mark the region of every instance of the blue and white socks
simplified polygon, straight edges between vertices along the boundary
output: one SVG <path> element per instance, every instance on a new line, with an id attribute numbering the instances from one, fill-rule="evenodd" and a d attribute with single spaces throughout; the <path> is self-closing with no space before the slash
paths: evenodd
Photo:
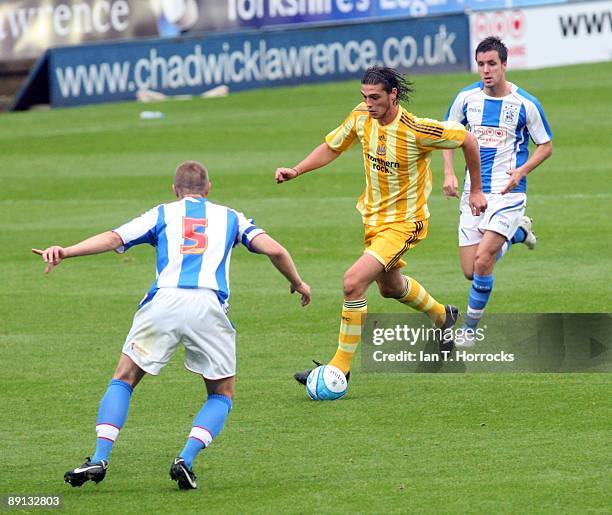
<path id="1" fill-rule="evenodd" d="M 103 460 L 108 462 L 110 452 L 127 417 L 131 397 L 133 390 L 132 386 L 126 382 L 114 378 L 110 383 L 104 396 L 100 404 L 96 426 L 96 449 L 94 455 L 91 459 L 91 463 L 98 463 Z"/>
<path id="2" fill-rule="evenodd" d="M 482 317 L 483 313 L 492 291 L 494 279 L 492 274 L 486 275 L 479 275 L 474 272 L 473 277 L 472 285 L 469 292 L 468 305 L 467 313 L 465 323 L 466 327 L 474 330 Z"/>
<path id="3" fill-rule="evenodd" d="M 219 394 L 210 394 L 200 411 L 196 416 L 186 444 L 179 456 L 184 459 L 187 466 L 192 469 L 192 463 L 199 452 L 204 448 L 208 447 L 212 441 L 222 430 L 232 405 L 232 401 L 229 397 Z"/>

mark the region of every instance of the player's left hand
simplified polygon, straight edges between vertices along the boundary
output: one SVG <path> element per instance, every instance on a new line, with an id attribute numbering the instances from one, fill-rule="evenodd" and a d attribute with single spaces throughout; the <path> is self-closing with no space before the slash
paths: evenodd
<path id="1" fill-rule="evenodd" d="M 507 172 L 510 177 L 509 181 L 501 192 L 502 196 L 503 195 L 511 191 L 518 186 L 519 182 L 526 175 L 518 169 L 514 169 Z"/>
<path id="2" fill-rule="evenodd" d="M 44 250 L 38 249 L 32 249 L 32 252 L 38 255 L 41 255 L 43 259 L 47 264 L 45 270 L 45 274 L 47 274 L 53 270 L 53 268 L 60 264 L 62 260 L 66 257 L 66 252 L 64 248 L 59 246 L 51 246 Z"/>
<path id="3" fill-rule="evenodd" d="M 291 285 L 290 290 L 292 294 L 296 292 L 301 295 L 301 306 L 305 306 L 309 304 L 311 299 L 311 290 L 310 286 L 306 283 L 302 281 L 298 286 Z"/>
<path id="4" fill-rule="evenodd" d="M 486 210 L 488 205 L 485 195 L 481 190 L 477 192 L 470 192 L 469 201 L 469 205 L 473 216 L 478 216 Z"/>

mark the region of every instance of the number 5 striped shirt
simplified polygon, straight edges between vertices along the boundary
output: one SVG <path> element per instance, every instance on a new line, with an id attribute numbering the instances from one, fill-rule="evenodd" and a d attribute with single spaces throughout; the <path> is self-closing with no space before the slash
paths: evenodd
<path id="1" fill-rule="evenodd" d="M 157 255 L 156 278 L 151 288 L 140 303 L 139 308 L 151 300 L 159 288 L 208 288 L 215 291 L 223 307 L 227 309 L 230 292 L 229 283 L 229 270 L 232 248 L 240 242 L 252 252 L 250 244 L 254 237 L 264 232 L 242 214 L 228 207 L 216 204 L 203 197 L 186 197 L 174 202 L 158 205 L 140 216 L 114 230 L 122 239 L 125 244 L 116 251 L 122 253 L 136 245 L 147 243 L 155 247 Z"/>

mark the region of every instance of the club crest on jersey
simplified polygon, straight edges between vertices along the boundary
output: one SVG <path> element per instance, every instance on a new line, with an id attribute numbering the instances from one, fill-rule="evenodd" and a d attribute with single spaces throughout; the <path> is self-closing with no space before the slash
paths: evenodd
<path id="1" fill-rule="evenodd" d="M 377 155 L 385 155 L 386 153 L 386 137 L 383 133 L 378 136 L 378 144 L 377 149 L 376 151 Z"/>
<path id="2" fill-rule="evenodd" d="M 502 110 L 502 118 L 504 122 L 510 124 L 514 124 L 517 122 L 518 114 L 518 107 L 511 105 L 505 105 Z"/>

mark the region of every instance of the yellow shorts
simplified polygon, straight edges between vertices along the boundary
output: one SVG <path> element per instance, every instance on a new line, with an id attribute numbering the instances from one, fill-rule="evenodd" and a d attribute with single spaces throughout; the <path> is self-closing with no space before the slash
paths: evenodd
<path id="1" fill-rule="evenodd" d="M 403 267 L 407 264 L 400 258 L 404 253 L 415 246 L 426 237 L 428 229 L 428 220 L 413 222 L 400 222 L 390 223 L 378 226 L 365 226 L 365 236 L 364 238 L 365 248 L 364 252 L 372 256 L 384 266 L 385 271 Z"/>

